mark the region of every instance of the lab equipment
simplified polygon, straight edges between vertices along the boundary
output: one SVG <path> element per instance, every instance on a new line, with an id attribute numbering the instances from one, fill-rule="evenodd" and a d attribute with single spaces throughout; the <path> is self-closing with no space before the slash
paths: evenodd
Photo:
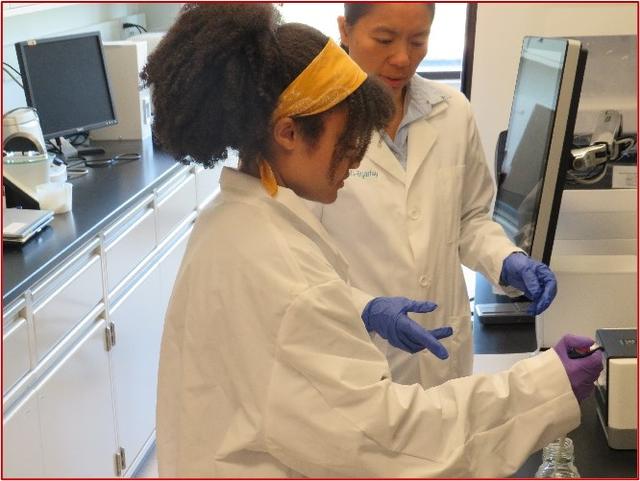
<path id="1" fill-rule="evenodd" d="M 497 153 L 497 180 L 498 188 L 493 219 L 501 225 L 512 241 L 532 258 L 549 265 L 569 153 L 572 146 L 572 138 L 587 53 L 576 40 L 557 38 L 525 37 L 523 44 L 507 133 L 504 141 L 505 151 Z M 497 300 L 502 306 L 497 310 L 495 303 L 483 303 L 480 295 L 476 299 L 476 314 L 482 323 L 508 322 L 510 317 L 521 312 L 518 308 L 509 309 L 510 297 L 500 295 Z M 515 298 L 516 302 L 526 302 L 526 298 Z"/>
<path id="2" fill-rule="evenodd" d="M 523 292 L 532 302 L 527 312 L 531 315 L 538 314 L 545 310 L 551 303 L 555 297 L 557 292 L 557 285 L 555 277 L 552 271 L 544 264 L 532 259 L 520 252 L 510 254 L 504 261 L 500 279 L 501 284 L 512 286 Z"/>
<path id="3" fill-rule="evenodd" d="M 104 42 L 103 47 L 106 68 L 110 79 L 110 85 L 114 100 L 118 123 L 104 128 L 91 131 L 90 137 L 95 140 L 120 140 L 145 139 L 151 136 L 151 102 L 149 89 L 143 86 L 139 76 L 146 62 L 147 54 L 147 42 L 119 41 Z"/>
<path id="4" fill-rule="evenodd" d="M 535 478 L 579 478 L 580 474 L 574 464 L 574 450 L 573 441 L 567 437 L 562 437 L 544 447 L 542 455 L 543 461 L 535 474 Z"/>
<path id="5" fill-rule="evenodd" d="M 117 120 L 102 50 L 100 32 L 91 32 L 66 36 L 30 40 L 17 43 L 15 45 L 24 87 L 27 104 L 37 109 L 45 141 L 67 135 L 81 133 L 100 128 L 117 124 Z M 74 148 L 67 142 L 65 146 L 65 157 L 71 157 L 77 155 Z"/>
<path id="6" fill-rule="evenodd" d="M 603 357 L 601 351 L 595 351 L 589 356 L 575 359 L 569 358 L 569 352 L 574 349 L 583 350 L 587 350 L 594 344 L 593 340 L 587 337 L 568 334 L 561 338 L 554 348 L 564 367 L 574 393 L 578 401 L 581 401 L 587 397 L 596 389 L 594 384 L 602 370 L 602 361 Z"/>
<path id="7" fill-rule="evenodd" d="M 616 449 L 637 449 L 637 329 L 597 329 L 596 334 L 596 340 L 604 347 L 604 369 L 596 385 L 596 411 L 610 447 Z"/>
<path id="8" fill-rule="evenodd" d="M 417 352 L 426 348 L 439 358 L 444 359 L 448 358 L 448 353 L 446 349 L 438 340 L 451 336 L 453 332 L 452 327 L 442 327 L 429 331 L 407 316 L 408 312 L 428 313 L 436 309 L 437 305 L 428 301 L 422 302 L 400 297 L 378 297 L 371 300 L 365 307 L 362 313 L 362 318 L 368 331 L 374 331 L 389 342 L 393 346 L 411 353 Z"/>
<path id="9" fill-rule="evenodd" d="M 599 328 L 634 328 L 637 322 L 637 306 L 635 301 L 638 295 L 637 260 L 637 189 L 573 189 L 564 191 L 550 266 L 556 277 L 561 290 L 552 305 L 543 313 L 536 318 L 536 331 L 538 335 L 538 346 L 551 348 L 566 331 L 593 337 Z"/>
<path id="10" fill-rule="evenodd" d="M 35 187 L 39 184 L 49 182 L 50 157 L 47 153 L 41 153 L 34 151 L 28 152 L 10 152 L 3 155 L 3 175 L 16 185 L 26 191 L 35 191 Z"/>
<path id="11" fill-rule="evenodd" d="M 37 111 L 33 108 L 27 107 L 19 107 L 8 112 L 3 115 L 2 124 L 2 135 L 3 151 L 8 152 L 21 152 L 34 151 L 42 154 L 46 153 L 46 147 Z"/>

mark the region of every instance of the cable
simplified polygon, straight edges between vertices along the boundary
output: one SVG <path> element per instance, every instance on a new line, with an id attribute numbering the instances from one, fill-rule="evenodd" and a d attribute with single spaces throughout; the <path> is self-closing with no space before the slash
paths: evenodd
<path id="1" fill-rule="evenodd" d="M 9 68 L 18 75 L 21 76 L 21 72 L 14 67 L 10 64 L 9 63 L 2 61 L 3 65 Z"/>
<path id="2" fill-rule="evenodd" d="M 621 144 L 628 144 L 625 148 L 620 150 L 619 153 L 618 158 L 625 156 L 628 153 L 636 146 L 636 140 L 630 137 L 620 139 L 615 141 L 620 145 Z"/>
<path id="3" fill-rule="evenodd" d="M 137 28 L 139 33 L 146 32 L 147 32 L 147 29 L 141 25 L 132 23 L 125 22 L 127 23 L 123 23 L 122 29 L 133 28 Z"/>
<path id="4" fill-rule="evenodd" d="M 24 87 L 22 83 L 15 77 L 13 72 L 4 65 L 4 61 L 3 63 L 3 70 L 18 86 L 24 90 Z"/>

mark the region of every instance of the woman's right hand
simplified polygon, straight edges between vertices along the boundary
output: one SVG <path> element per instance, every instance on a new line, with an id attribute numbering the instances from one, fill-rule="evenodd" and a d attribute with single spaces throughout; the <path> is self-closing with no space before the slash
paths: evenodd
<path id="1" fill-rule="evenodd" d="M 586 350 L 595 343 L 593 340 L 587 337 L 568 334 L 561 338 L 559 342 L 553 347 L 560 358 L 566 371 L 574 393 L 579 402 L 588 397 L 593 391 L 595 387 L 594 384 L 603 368 L 603 359 L 601 351 L 597 351 L 585 357 L 581 358 L 573 359 L 569 357 L 568 351 L 573 348 L 579 350 Z"/>

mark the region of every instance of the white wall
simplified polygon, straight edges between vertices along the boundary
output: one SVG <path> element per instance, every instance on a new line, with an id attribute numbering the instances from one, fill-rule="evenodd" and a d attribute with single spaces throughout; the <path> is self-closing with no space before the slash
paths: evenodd
<path id="1" fill-rule="evenodd" d="M 140 10 L 145 12 L 147 20 L 147 24 L 146 26 L 149 31 L 155 32 L 168 30 L 175 20 L 184 3 L 165 3 L 159 2 L 157 3 L 145 3 L 139 4 Z"/>
<path id="2" fill-rule="evenodd" d="M 122 22 L 138 23 L 150 31 L 165 31 L 173 23 L 182 4 L 166 3 L 87 3 L 65 4 L 50 6 L 34 4 L 22 8 L 27 13 L 21 13 L 20 9 L 6 11 L 3 15 L 2 36 L 3 60 L 18 68 L 14 44 L 28 39 L 51 37 L 99 30 L 103 41 L 108 41 L 125 39 L 131 34 L 137 33 L 136 29 L 122 30 Z M 3 113 L 16 107 L 26 105 L 23 91 L 3 72 Z"/>
<path id="3" fill-rule="evenodd" d="M 488 4 L 480 3 L 478 7 L 472 80 L 471 102 L 476 116 L 481 138 L 489 164 L 493 165 L 495 143 L 499 132 L 507 128 L 522 41 L 524 35 L 553 36 L 637 35 L 637 4 L 609 4 L 605 3 L 591 4 L 552 4 L 504 3 Z"/>

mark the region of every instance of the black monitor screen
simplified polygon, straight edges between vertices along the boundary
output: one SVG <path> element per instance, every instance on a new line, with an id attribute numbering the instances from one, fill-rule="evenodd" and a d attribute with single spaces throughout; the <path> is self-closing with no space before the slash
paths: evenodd
<path id="1" fill-rule="evenodd" d="M 16 44 L 16 48 L 28 105 L 37 109 L 42 129 L 45 139 L 89 130 L 117 123 L 110 92 L 102 50 L 101 40 L 98 31 L 93 33 L 21 42 Z"/>
<path id="2" fill-rule="evenodd" d="M 540 200 L 547 164 L 563 71 L 566 47 L 566 42 L 558 40 L 527 38 L 523 47 L 513 100 L 506 143 L 504 160 L 498 174 L 498 188 L 494 217 L 503 227 L 514 243 L 530 254 L 540 206 Z"/>

